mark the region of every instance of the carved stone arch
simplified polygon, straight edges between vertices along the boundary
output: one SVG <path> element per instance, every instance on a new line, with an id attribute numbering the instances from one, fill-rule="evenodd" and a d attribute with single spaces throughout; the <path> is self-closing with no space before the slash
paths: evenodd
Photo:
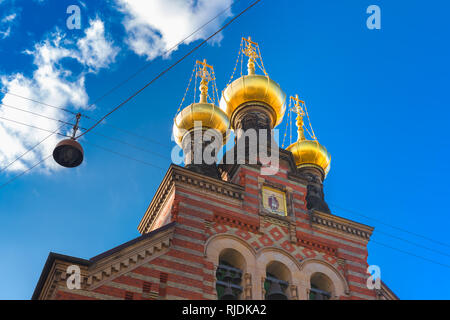
<path id="1" fill-rule="evenodd" d="M 266 273 L 267 267 L 270 263 L 275 262 L 280 263 L 288 269 L 290 273 L 290 277 L 289 282 L 291 286 L 287 292 L 290 299 L 298 299 L 298 293 L 297 293 L 300 282 L 301 277 L 300 270 L 300 265 L 298 261 L 289 253 L 283 249 L 277 248 L 266 247 L 258 251 L 256 258 L 257 268 L 255 271 L 255 278 L 260 279 L 259 282 L 261 285 L 261 299 L 264 299 L 263 295 L 262 280 L 266 277 Z"/>
<path id="2" fill-rule="evenodd" d="M 213 261 L 208 258 L 214 257 L 218 259 L 221 251 L 228 248 L 237 250 L 243 255 L 247 262 L 247 266 L 252 265 L 251 260 L 255 261 L 256 252 L 254 248 L 249 244 L 245 241 L 237 236 L 229 234 L 219 234 L 211 237 L 206 241 L 204 253 L 208 260 Z"/>
<path id="3" fill-rule="evenodd" d="M 338 298 L 349 294 L 349 287 L 347 282 L 345 278 L 340 271 L 336 269 L 333 265 L 323 260 L 322 260 L 312 258 L 302 261 L 301 266 L 302 283 L 305 290 L 302 290 L 301 296 L 304 296 L 305 299 L 308 299 L 308 292 L 311 287 L 310 282 L 311 277 L 316 273 L 321 273 L 327 276 L 331 280 L 333 287 L 332 298 Z"/>
<path id="4" fill-rule="evenodd" d="M 229 234 L 220 234 L 211 237 L 206 241 L 204 254 L 207 260 L 217 266 L 222 252 L 226 250 L 233 250 L 238 252 L 243 257 L 245 264 L 243 271 L 244 275 L 243 284 L 244 291 L 243 296 L 244 299 L 255 299 L 253 287 L 254 280 L 252 279 L 254 276 L 256 268 L 256 251 L 249 244 L 239 237 Z M 215 280 L 214 282 L 214 288 L 215 286 Z"/>
<path id="5" fill-rule="evenodd" d="M 287 262 L 283 263 L 287 266 L 291 264 L 292 268 L 291 272 L 295 272 L 294 271 L 296 267 L 299 271 L 301 266 L 301 265 L 297 260 L 297 259 L 284 249 L 272 247 L 264 247 L 257 252 L 256 257 L 257 262 L 262 261 L 262 256 L 269 257 L 280 257 L 282 260 L 279 260 L 280 262 L 285 261 Z"/>

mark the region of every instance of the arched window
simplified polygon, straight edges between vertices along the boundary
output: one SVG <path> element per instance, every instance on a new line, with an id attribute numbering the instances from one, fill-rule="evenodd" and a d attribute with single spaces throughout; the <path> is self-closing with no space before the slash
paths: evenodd
<path id="1" fill-rule="evenodd" d="M 245 269 L 245 261 L 242 255 L 237 251 L 233 249 L 224 249 L 219 256 L 219 264 L 216 273 L 216 285 L 217 295 L 219 300 L 236 300 L 240 299 L 243 289 L 242 285 L 243 273 Z"/>
<path id="2" fill-rule="evenodd" d="M 329 277 L 322 273 L 318 272 L 312 275 L 310 280 L 311 290 L 310 288 L 309 299 L 312 300 L 327 300 L 331 299 L 334 289 L 333 284 Z"/>
<path id="3" fill-rule="evenodd" d="M 275 261 L 268 264 L 266 268 L 266 278 L 264 283 L 265 297 L 266 300 L 288 300 L 288 290 L 291 276 L 288 268 L 280 262 Z"/>

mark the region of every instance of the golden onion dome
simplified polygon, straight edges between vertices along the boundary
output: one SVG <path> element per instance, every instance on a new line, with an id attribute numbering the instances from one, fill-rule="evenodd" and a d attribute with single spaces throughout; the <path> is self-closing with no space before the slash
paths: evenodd
<path id="1" fill-rule="evenodd" d="M 248 102 L 262 102 L 268 105 L 273 110 L 274 120 L 272 124 L 274 128 L 282 122 L 286 109 L 285 103 L 286 95 L 282 90 L 278 84 L 267 76 L 252 74 L 248 75 L 245 75 L 237 79 L 227 86 L 225 90 L 223 91 L 220 103 L 220 107 L 228 116 L 231 119 L 235 111 L 239 109 L 243 105 Z"/>
<path id="2" fill-rule="evenodd" d="M 318 142 L 313 140 L 299 140 L 287 148 L 293 155 L 297 168 L 305 167 L 310 166 L 316 166 L 321 168 L 324 172 L 326 177 L 330 170 L 331 156 L 325 147 Z"/>
<path id="3" fill-rule="evenodd" d="M 242 38 L 241 48 L 238 61 L 241 53 L 245 54 L 249 58 L 247 66 L 249 75 L 245 75 L 235 80 L 226 87 L 222 94 L 220 103 L 220 107 L 228 116 L 232 121 L 234 113 L 249 102 L 261 102 L 269 106 L 272 111 L 273 121 L 272 126 L 273 128 L 282 122 L 286 109 L 285 105 L 286 95 L 275 81 L 269 78 L 264 68 L 260 52 L 258 43 L 252 41 L 250 37 L 248 39 Z M 255 65 L 258 65 L 264 73 L 264 75 L 255 75 Z M 244 50 L 242 46 L 245 41 L 246 46 Z"/>
<path id="4" fill-rule="evenodd" d="M 297 95 L 294 97 L 290 96 L 290 103 L 294 101 L 295 108 L 291 109 L 297 114 L 296 122 L 297 128 L 298 140 L 287 148 L 293 155 L 297 168 L 312 166 L 320 167 L 324 173 L 324 177 L 326 177 L 330 170 L 331 156 L 328 152 L 327 149 L 318 142 L 309 120 L 309 116 L 304 101 L 300 100 Z M 305 115 L 305 111 L 308 116 L 308 120 L 310 129 L 308 132 L 312 133 L 313 140 L 307 140 L 305 136 L 303 116 Z"/>
<path id="5" fill-rule="evenodd" d="M 173 131 L 175 141 L 180 147 L 185 134 L 195 126 L 195 122 L 199 121 L 204 129 L 214 129 L 222 133 L 224 145 L 228 139 L 229 118 L 220 108 L 213 104 L 204 102 L 194 103 L 186 107 L 178 114 L 174 120 Z"/>

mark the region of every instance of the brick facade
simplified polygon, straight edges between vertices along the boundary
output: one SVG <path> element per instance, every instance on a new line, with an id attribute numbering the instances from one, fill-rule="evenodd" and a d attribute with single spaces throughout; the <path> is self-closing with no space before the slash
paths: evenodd
<path id="1" fill-rule="evenodd" d="M 381 291 L 367 290 L 367 247 L 373 228 L 329 214 L 306 209 L 307 181 L 297 173 L 289 152 L 282 152 L 281 169 L 275 176 L 261 176 L 258 166 L 238 165 L 223 171 L 223 180 L 215 179 L 172 164 L 156 193 L 138 228 L 142 236 L 89 260 L 50 254 L 32 299 L 119 299 L 126 300 L 187 299 L 217 299 L 215 274 L 221 252 L 227 249 L 235 250 L 242 256 L 244 261 L 241 299 L 263 299 L 265 294 L 263 285 L 267 266 L 274 261 L 283 265 L 288 275 L 289 283 L 287 294 L 290 299 L 308 299 L 311 277 L 316 273 L 324 274 L 332 283 L 332 299 L 396 299 L 395 295 L 384 285 Z M 265 211 L 262 205 L 262 186 L 270 186 L 286 193 L 288 215 L 284 218 Z M 68 290 L 67 281 L 71 275 L 66 272 L 69 265 L 78 265 L 81 270 L 81 289 Z"/>

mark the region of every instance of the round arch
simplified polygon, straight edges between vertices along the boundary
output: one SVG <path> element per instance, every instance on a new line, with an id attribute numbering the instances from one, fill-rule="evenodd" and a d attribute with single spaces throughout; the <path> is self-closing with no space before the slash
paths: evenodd
<path id="1" fill-rule="evenodd" d="M 345 278 L 334 266 L 327 262 L 322 260 L 314 259 L 306 259 L 301 263 L 301 267 L 300 269 L 302 276 L 304 284 L 307 290 L 311 289 L 310 280 L 314 274 L 321 273 L 328 277 L 331 281 L 333 285 L 333 290 L 332 294 L 334 297 L 338 297 L 346 295 L 349 293 L 349 289 L 348 284 Z"/>
<path id="2" fill-rule="evenodd" d="M 246 270 L 253 270 L 255 267 L 255 257 L 256 253 L 254 249 L 246 242 L 240 238 L 236 236 L 228 234 L 218 234 L 208 239 L 205 245 L 205 249 L 204 254 L 207 259 L 217 265 L 220 255 L 223 250 L 229 249 L 233 249 L 237 251 L 244 257 L 246 265 Z"/>
<path id="3" fill-rule="evenodd" d="M 242 267 L 243 274 L 253 277 L 256 268 L 255 251 L 247 242 L 236 236 L 229 234 L 218 234 L 208 239 L 205 245 L 205 249 L 204 254 L 207 260 L 217 266 L 221 257 L 223 257 L 223 253 L 228 253 L 237 252 L 242 259 L 239 267 Z M 245 278 L 243 283 L 244 287 L 244 299 L 251 299 L 255 292 L 252 288 L 247 286 L 253 281 L 250 279 Z M 215 286 L 215 279 L 214 281 L 214 288 Z"/>
<path id="4" fill-rule="evenodd" d="M 294 257 L 289 253 L 283 249 L 270 247 L 266 247 L 257 252 L 256 260 L 257 268 L 255 273 L 258 279 L 265 278 L 267 269 L 274 261 L 278 264 L 282 264 L 289 272 L 288 280 L 289 283 L 296 288 L 300 287 L 301 282 L 300 265 Z M 290 290 L 288 290 L 287 292 L 289 299 L 297 299 L 298 295 Z M 262 289 L 260 295 L 262 296 Z"/>
<path id="5" fill-rule="evenodd" d="M 285 265 L 290 271 L 293 278 L 297 277 L 301 266 L 299 262 L 288 252 L 280 248 L 266 247 L 258 251 L 256 258 L 257 264 L 260 269 L 265 269 L 267 265 L 272 261 L 277 261 Z"/>

